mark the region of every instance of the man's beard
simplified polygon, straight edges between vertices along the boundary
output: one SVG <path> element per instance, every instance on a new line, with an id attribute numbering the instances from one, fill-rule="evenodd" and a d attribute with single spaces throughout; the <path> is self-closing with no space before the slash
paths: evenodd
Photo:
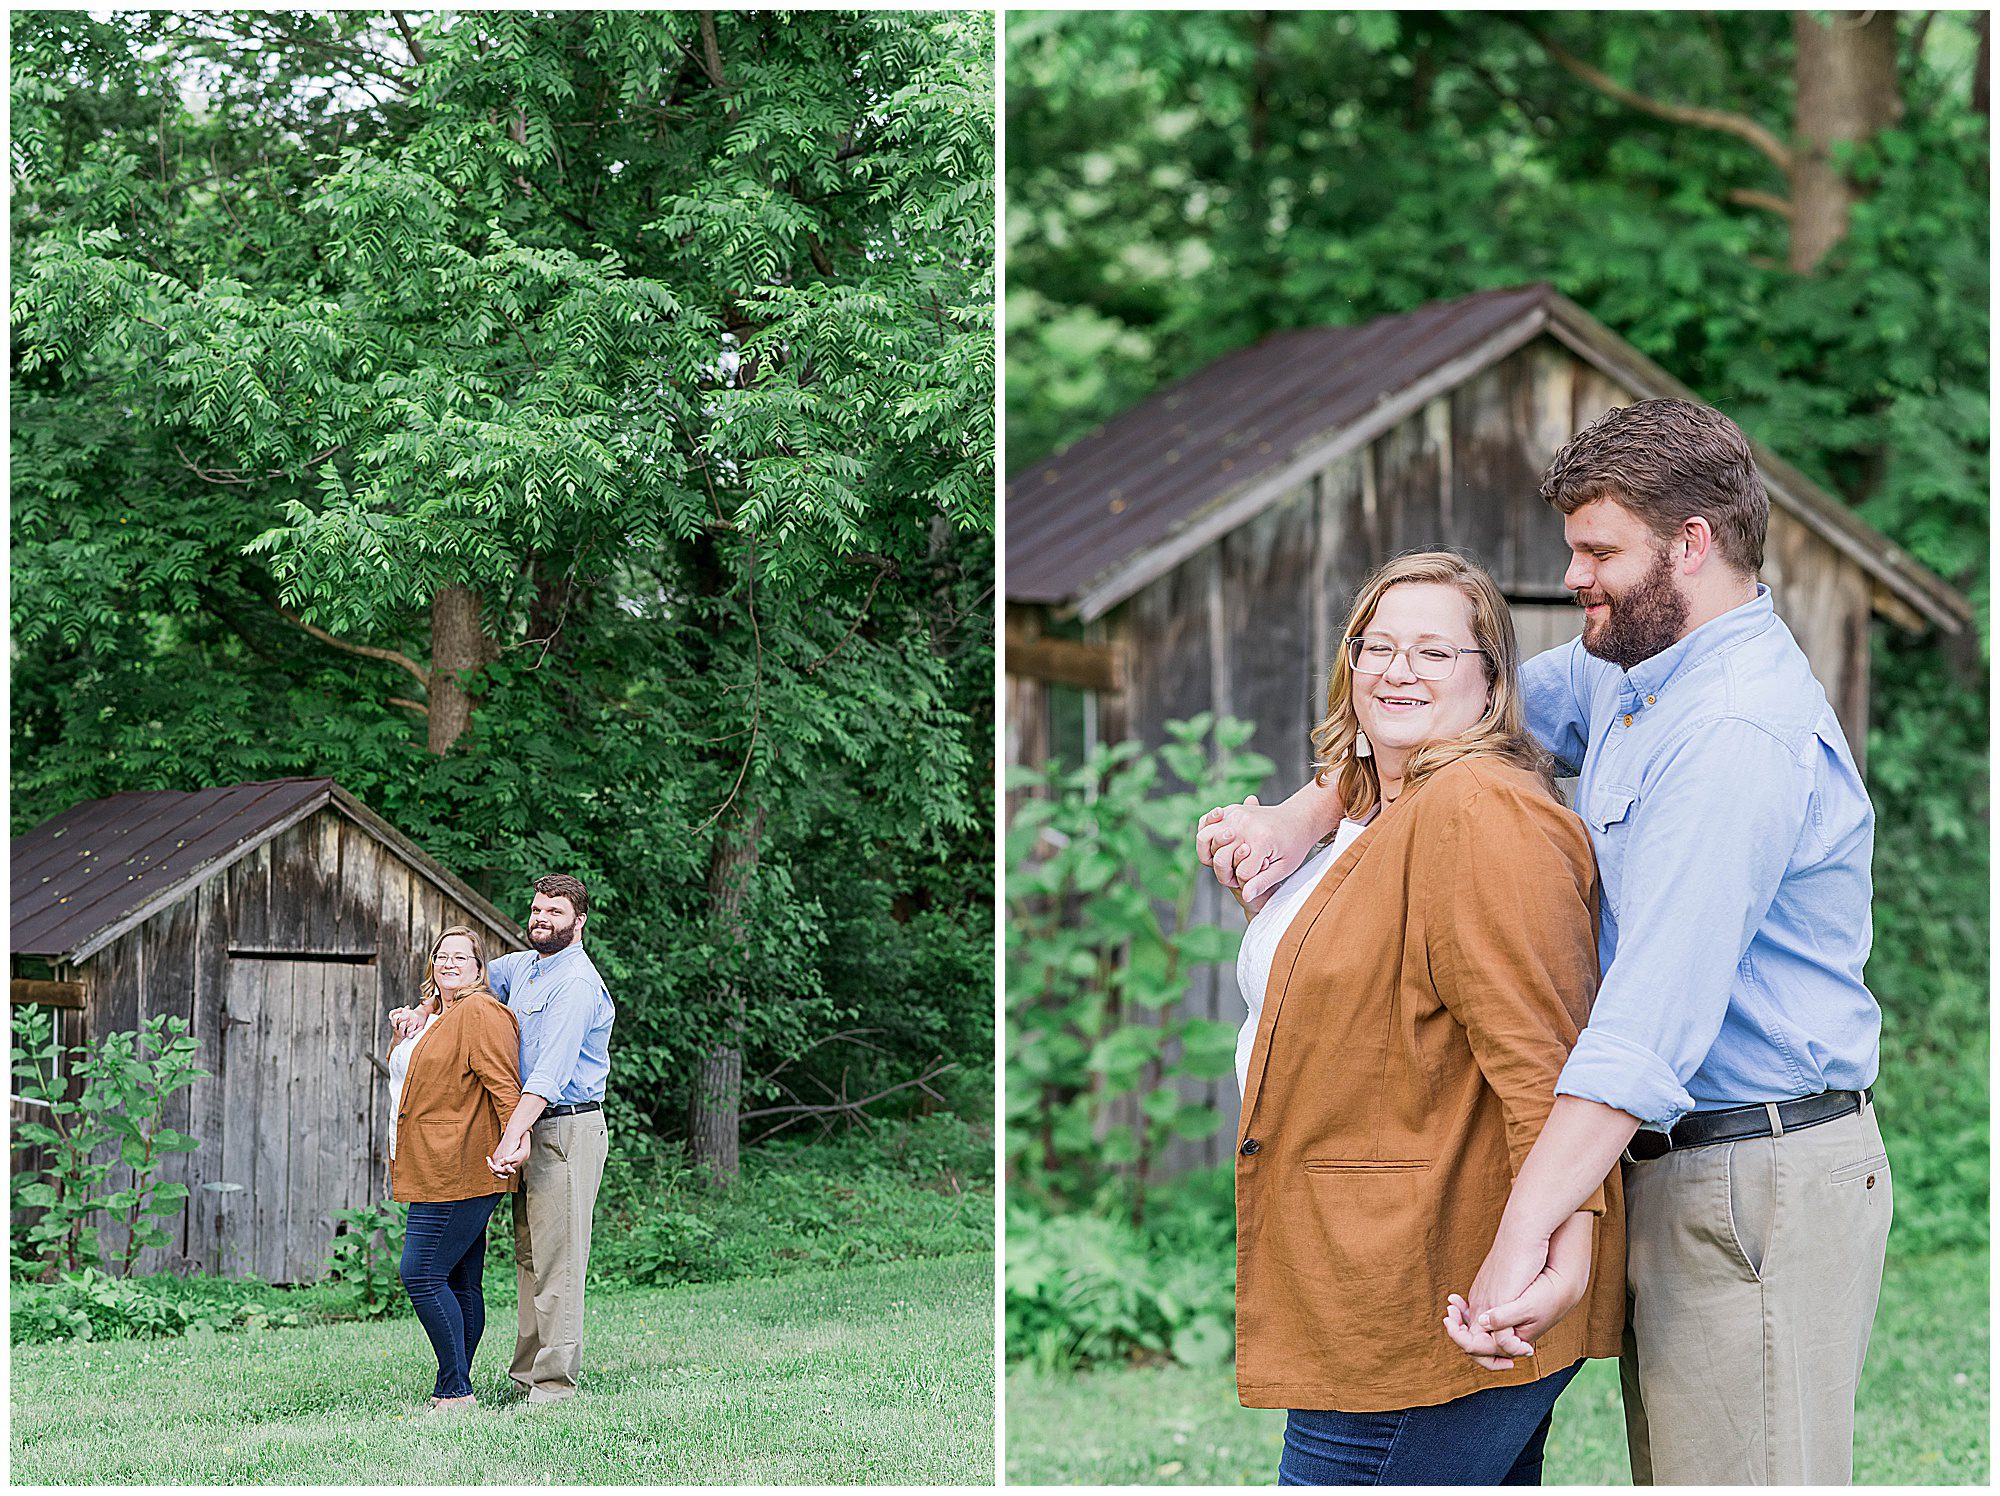
<path id="1" fill-rule="evenodd" d="M 1587 652 L 1627 670 L 1667 649 L 1679 639 L 1687 623 L 1690 605 L 1673 584 L 1670 550 L 1662 546 L 1646 576 L 1621 597 L 1601 592 L 1576 592 L 1578 603 L 1608 602 L 1609 613 L 1599 625 L 1586 622 L 1582 641 Z"/>
<path id="2" fill-rule="evenodd" d="M 551 955 L 559 952 L 573 943 L 577 932 L 576 922 L 572 921 L 568 926 L 550 928 L 550 933 L 538 936 L 531 928 L 529 936 L 529 945 L 541 955 Z"/>

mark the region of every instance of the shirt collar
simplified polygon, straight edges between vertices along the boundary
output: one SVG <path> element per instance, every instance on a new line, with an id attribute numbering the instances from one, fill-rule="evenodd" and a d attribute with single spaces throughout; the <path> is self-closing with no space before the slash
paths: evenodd
<path id="1" fill-rule="evenodd" d="M 1664 691 L 1674 679 L 1714 656 L 1734 648 L 1767 630 L 1776 619 L 1769 587 L 1758 582 L 1754 598 L 1697 627 L 1684 638 L 1625 672 L 1625 693 L 1649 701 Z"/>
<path id="2" fill-rule="evenodd" d="M 583 948 L 580 940 L 574 940 L 561 951 L 546 956 L 532 949 L 531 971 L 538 976 L 564 961 L 573 955 L 581 955 Z"/>

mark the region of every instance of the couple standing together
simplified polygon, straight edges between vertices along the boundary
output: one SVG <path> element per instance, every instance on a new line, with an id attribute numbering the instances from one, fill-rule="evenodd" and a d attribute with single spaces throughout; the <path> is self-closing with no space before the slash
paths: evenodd
<path id="1" fill-rule="evenodd" d="M 603 1111 L 613 1004 L 582 943 L 589 902 L 583 883 L 565 874 L 536 879 L 527 932 L 532 949 L 486 960 L 479 934 L 460 925 L 437 936 L 426 967 L 420 1004 L 389 1014 L 396 1041 L 389 1058 L 391 1194 L 410 1206 L 399 1272 L 439 1363 L 430 1408 L 438 1413 L 475 1405 L 469 1369 L 484 1327 L 483 1270 L 488 1222 L 502 1194 L 513 1194 L 519 1310 L 510 1380 L 535 1405 L 574 1397 L 580 1370 L 583 1298 L 593 1207 L 609 1148 Z"/>
<path id="2" fill-rule="evenodd" d="M 1873 1107 L 1881 1015 L 1861 976 L 1871 941 L 1872 810 L 1838 720 L 1758 578 L 1769 504 L 1741 431 L 1713 409 L 1657 399 L 1608 412 L 1557 454 L 1540 492 L 1564 517 L 1569 586 L 1586 612 L 1581 639 L 1520 663 L 1507 604 L 1490 576 L 1456 555 L 1435 552 L 1392 560 L 1361 587 L 1314 739 L 1317 776 L 1282 805 L 1226 807 L 1201 818 L 1197 851 L 1251 914 L 1237 972 L 1250 1012 L 1238 1048 L 1239 1392 L 1245 1405 L 1289 1408 L 1281 1484 L 1537 1484 L 1553 1404 L 1584 1358 L 1618 1356 L 1632 1472 L 1640 1484 L 1846 1483 L 1851 1477 L 1854 1397 L 1876 1308 L 1891 1212 L 1890 1173 Z M 1556 798 L 1556 772 L 1577 774 L 1574 815 Z"/>

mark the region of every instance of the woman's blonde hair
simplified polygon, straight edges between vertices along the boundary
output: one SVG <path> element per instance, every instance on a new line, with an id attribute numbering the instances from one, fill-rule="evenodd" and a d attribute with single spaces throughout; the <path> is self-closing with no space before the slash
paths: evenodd
<path id="1" fill-rule="evenodd" d="M 419 1006 L 430 1007 L 435 1000 L 440 1012 L 442 1008 L 441 997 L 434 978 L 436 955 L 444 940 L 456 936 L 463 936 L 469 941 L 477 967 L 477 975 L 461 996 L 468 996 L 478 992 L 492 993 L 487 983 L 487 964 L 482 941 L 478 933 L 470 927 L 458 925 L 446 929 L 435 938 L 424 962 L 421 977 L 421 996 Z"/>
<path id="2" fill-rule="evenodd" d="M 1511 613 L 1498 585 L 1483 568 L 1450 551 L 1409 553 L 1386 562 L 1361 585 L 1332 665 L 1325 718 L 1312 730 L 1316 782 L 1324 783 L 1331 774 L 1348 813 L 1362 812 L 1380 800 L 1381 784 L 1374 757 L 1356 757 L 1353 751 L 1361 727 L 1353 705 L 1353 678 L 1346 641 L 1364 632 L 1386 592 L 1399 585 L 1441 585 L 1455 588 L 1470 604 L 1473 637 L 1490 691 L 1488 707 L 1468 730 L 1452 738 L 1423 746 L 1409 759 L 1402 786 L 1406 792 L 1449 763 L 1475 756 L 1494 756 L 1537 773 L 1553 796 L 1555 792 L 1549 756 L 1528 734 L 1518 684 L 1519 653 Z"/>

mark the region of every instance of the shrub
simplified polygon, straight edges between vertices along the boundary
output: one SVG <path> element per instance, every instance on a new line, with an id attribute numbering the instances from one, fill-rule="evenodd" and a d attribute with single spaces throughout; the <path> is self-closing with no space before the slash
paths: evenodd
<path id="1" fill-rule="evenodd" d="M 15 1284 L 12 1293 L 10 1339 L 16 1345 L 78 1340 L 171 1338 L 186 1335 L 298 1325 L 304 1321 L 298 1309 L 283 1307 L 279 1291 L 263 1290 L 274 1302 L 236 1301 L 225 1292 L 205 1292 L 169 1277 L 117 1280 L 92 1267 L 61 1275 L 54 1284 Z"/>
<path id="2" fill-rule="evenodd" d="M 989 1132 L 953 1114 L 936 1114 L 826 1138 L 776 1143 L 746 1152 L 739 1181 L 720 1191 L 689 1166 L 680 1147 L 648 1139 L 618 1140 L 608 1161 L 593 1233 L 592 1278 L 634 1284 L 701 1282 L 781 1274 L 801 1269 L 989 1251 L 993 1244 L 992 1145 Z"/>
<path id="3" fill-rule="evenodd" d="M 1234 1221 L 1230 1195 L 1234 1170 L 1227 1165 L 1186 1175 L 1158 1191 L 1154 1212 L 1145 1226 L 1134 1226 L 1126 1213 L 1040 1215 L 1026 1207 L 1009 1209 L 1004 1327 L 1009 1356 L 1051 1371 L 1071 1370 L 1093 1362 L 1155 1358 L 1196 1366 L 1221 1365 L 1234 1350 Z"/>
<path id="4" fill-rule="evenodd" d="M 1241 932 L 1192 920 L 1198 880 L 1209 876 L 1191 854 L 1196 818 L 1209 806 L 1242 799 L 1272 771 L 1270 760 L 1241 751 L 1254 725 L 1204 713 L 1191 721 L 1167 723 L 1172 742 L 1154 754 L 1131 741 L 1097 749 L 1079 770 L 1013 771 L 1008 787 L 1039 792 L 1020 804 L 1007 833 L 1008 1158 L 1011 1183 L 1049 1210 L 1071 1209 L 1096 1195 L 1108 1178 L 1122 1178 L 1132 1221 L 1143 1222 L 1153 1161 L 1169 1139 L 1206 1137 L 1223 1123 L 1215 1107 L 1184 1099 L 1177 1078 L 1219 1078 L 1233 1066 L 1235 1026 L 1175 1012 L 1197 967 L 1233 958 Z"/>
<path id="5" fill-rule="evenodd" d="M 392 1313 L 407 1302 L 399 1289 L 399 1266 L 409 1207 L 397 1201 L 332 1212 L 337 1224 L 328 1257 L 327 1280 L 349 1286 L 355 1306 L 364 1317 L 375 1318 Z"/>
<path id="6" fill-rule="evenodd" d="M 110 1032 L 88 1046 L 65 1046 L 56 1039 L 52 1014 L 39 1007 L 25 1004 L 14 1011 L 11 1059 L 17 1096 L 39 1115 L 16 1126 L 15 1143 L 46 1149 L 42 1168 L 13 1175 L 14 1229 L 9 1260 L 15 1275 L 51 1279 L 60 1267 L 73 1273 L 106 1258 L 126 1277 L 143 1249 L 166 1245 L 169 1236 L 153 1219 L 179 1214 L 189 1195 L 185 1185 L 156 1178 L 165 1154 L 194 1150 L 197 1140 L 164 1125 L 164 1111 L 172 1094 L 209 1074 L 193 1064 L 198 1045 L 183 1019 L 158 1014 L 136 1030 Z M 122 1225 L 124 1241 L 106 1253 L 101 1243 L 101 1216 Z M 119 1163 L 131 1172 L 125 1187 L 107 1192 L 110 1175 Z"/>

